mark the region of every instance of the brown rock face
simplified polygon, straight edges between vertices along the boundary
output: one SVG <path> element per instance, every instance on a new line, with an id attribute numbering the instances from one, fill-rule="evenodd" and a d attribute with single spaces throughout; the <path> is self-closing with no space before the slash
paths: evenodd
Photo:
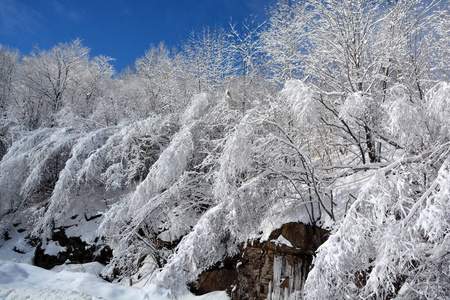
<path id="1" fill-rule="evenodd" d="M 299 223 L 289 223 L 271 233 L 268 241 L 263 243 L 255 242 L 242 249 L 241 254 L 232 258 L 228 258 L 222 263 L 222 267 L 214 267 L 200 275 L 197 284 L 193 286 L 192 291 L 198 295 L 217 290 L 227 290 L 232 299 L 282 299 L 285 294 L 290 295 L 301 291 L 310 268 L 315 250 L 325 241 L 328 231 L 319 228 Z"/>
<path id="2" fill-rule="evenodd" d="M 193 284 L 192 289 L 196 291 L 197 294 L 204 294 L 213 291 L 221 291 L 229 289 L 235 282 L 238 275 L 237 271 L 235 266 L 238 260 L 235 256 L 234 258 L 229 258 L 225 261 L 220 266 L 216 266 L 207 271 L 202 273 L 199 277 L 197 283 Z"/>
<path id="3" fill-rule="evenodd" d="M 324 232 L 323 230 L 317 227 L 309 226 L 299 223 L 286 223 L 281 229 L 281 235 L 285 238 L 291 243 L 293 247 L 305 253 L 314 253 L 317 249 L 317 248 L 324 242 L 320 240 L 323 238 Z"/>

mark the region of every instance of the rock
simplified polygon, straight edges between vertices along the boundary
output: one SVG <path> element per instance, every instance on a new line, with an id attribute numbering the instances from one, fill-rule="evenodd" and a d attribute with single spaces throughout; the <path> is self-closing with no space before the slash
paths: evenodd
<path id="1" fill-rule="evenodd" d="M 108 263 L 112 256 L 112 250 L 108 247 L 100 247 L 96 245 L 90 245 L 83 241 L 78 237 L 67 237 L 64 230 L 60 229 L 53 232 L 52 238 L 44 247 L 42 242 L 38 245 L 35 251 L 34 260 L 34 265 L 47 269 L 51 269 L 57 265 L 65 264 L 68 261 L 79 264 L 96 261 L 104 264 Z M 50 255 L 45 253 L 45 248 L 52 242 L 66 250 L 60 252 L 55 255 Z"/>
<path id="2" fill-rule="evenodd" d="M 326 240 L 328 232 L 320 228 L 300 223 L 287 223 L 280 228 L 272 232 L 268 241 L 262 243 L 255 241 L 248 243 L 247 247 L 243 248 L 238 256 L 225 259 L 220 266 L 217 265 L 201 274 L 196 284 L 192 285 L 191 289 L 195 294 L 199 295 L 218 290 L 227 290 L 232 299 L 266 299 L 270 292 L 272 300 L 284 296 L 285 289 L 289 295 L 301 290 L 311 266 L 314 253 L 321 244 Z M 278 242 L 286 240 L 285 244 Z"/>
<path id="3" fill-rule="evenodd" d="M 193 287 L 196 291 L 196 294 L 203 294 L 208 293 L 212 291 L 221 291 L 229 289 L 235 283 L 237 276 L 237 271 L 234 269 L 228 269 L 222 268 L 224 269 L 220 269 L 210 270 L 201 274 L 198 279 L 197 288 Z M 220 278 L 220 280 L 217 279 Z"/>

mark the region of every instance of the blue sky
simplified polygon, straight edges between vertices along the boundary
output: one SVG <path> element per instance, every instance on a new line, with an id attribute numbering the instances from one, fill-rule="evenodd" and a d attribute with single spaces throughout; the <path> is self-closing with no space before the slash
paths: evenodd
<path id="1" fill-rule="evenodd" d="M 136 59 L 144 54 L 151 44 L 157 44 L 162 41 L 171 46 L 177 46 L 183 41 L 188 39 L 191 31 L 206 26 L 214 27 L 215 25 L 227 27 L 231 16 L 234 22 L 241 22 L 251 14 L 258 16 L 257 20 L 262 21 L 266 18 L 266 9 L 274 0 L 108 0 L 0 0 L 0 44 L 19 49 L 22 53 L 28 54 L 36 44 L 42 49 L 48 49 L 60 42 L 68 42 L 76 38 L 82 39 L 84 45 L 91 49 L 92 56 L 101 54 L 116 58 L 115 67 L 119 71 L 128 65 L 132 65 Z"/>

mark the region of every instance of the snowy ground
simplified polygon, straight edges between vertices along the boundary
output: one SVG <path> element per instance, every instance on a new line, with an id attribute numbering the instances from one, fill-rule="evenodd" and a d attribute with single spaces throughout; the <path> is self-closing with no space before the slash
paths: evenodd
<path id="1" fill-rule="evenodd" d="M 32 265 L 35 248 L 29 245 L 25 240 L 26 232 L 12 231 L 10 239 L 0 241 L 0 300 L 20 300 L 24 299 L 41 300 L 95 300 L 99 299 L 108 300 L 170 300 L 169 292 L 154 285 L 147 284 L 144 288 L 133 287 L 110 283 L 103 280 L 99 275 L 105 266 L 97 262 L 82 264 L 70 264 L 57 266 L 51 270 L 46 270 Z M 186 295 L 178 299 L 182 300 L 230 300 L 225 292 L 214 292 L 202 296 Z"/>
<path id="2" fill-rule="evenodd" d="M 20 300 L 24 299 L 43 300 L 95 300 L 99 299 L 110 300 L 170 300 L 169 292 L 153 285 L 146 285 L 144 289 L 106 282 L 98 276 L 102 270 L 104 266 L 95 262 L 81 265 L 73 264 L 58 266 L 50 271 L 31 265 L 34 251 L 24 240 L 24 233 L 14 236 L 0 245 L 0 300 Z M 230 300 L 225 292 L 215 292 L 202 296 L 186 295 L 179 300 Z"/>
<path id="3" fill-rule="evenodd" d="M 112 284 L 106 282 L 92 274 L 66 271 L 56 272 L 50 271 L 27 264 L 1 261 L 0 264 L 0 299 L 27 299 L 27 296 L 32 296 L 32 299 L 103 299 L 145 299 L 145 294 L 140 289 Z"/>
<path id="4" fill-rule="evenodd" d="M 155 286 L 147 286 L 145 291 L 142 289 L 109 283 L 92 274 L 64 270 L 58 272 L 46 270 L 38 267 L 23 263 L 0 261 L 0 299 L 11 299 L 18 300 L 22 299 L 47 300 L 59 299 L 82 300 L 94 300 L 98 299 L 117 300 L 141 299 L 152 300 L 169 300 L 168 292 Z M 183 300 L 228 300 L 229 298 L 225 292 L 216 292 L 201 296 L 187 295 L 179 299 Z M 90 269 L 91 265 L 87 265 L 85 270 Z"/>

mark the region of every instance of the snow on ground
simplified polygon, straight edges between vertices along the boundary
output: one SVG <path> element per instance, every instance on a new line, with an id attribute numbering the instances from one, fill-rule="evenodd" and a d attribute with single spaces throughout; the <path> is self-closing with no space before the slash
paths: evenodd
<path id="1" fill-rule="evenodd" d="M 27 300 L 31 299 L 42 300 L 54 300 L 58 299 L 73 300 L 96 300 L 102 298 L 98 298 L 84 294 L 73 291 L 62 291 L 46 289 L 30 288 L 22 288 L 18 289 L 12 288 L 0 288 L 0 299 L 11 300 Z"/>
<path id="2" fill-rule="evenodd" d="M 65 271 L 57 272 L 50 271 L 34 266 L 22 263 L 0 262 L 0 295 L 10 293 L 14 296 L 13 297 L 7 296 L 6 299 L 13 299 L 22 293 L 33 295 L 33 299 L 59 299 L 69 296 L 75 299 L 96 299 L 101 298 L 114 300 L 125 299 L 145 299 L 145 293 L 141 290 L 136 288 L 117 285 L 109 283 L 91 274 Z M 54 294 L 54 298 L 50 296 Z"/>
<path id="3" fill-rule="evenodd" d="M 23 263 L 0 261 L 0 299 L 15 300 L 21 299 L 48 300 L 64 299 L 77 300 L 94 300 L 98 299 L 113 300 L 170 300 L 168 292 L 155 286 L 146 287 L 146 291 L 138 288 L 109 283 L 92 274 L 63 270 L 59 272 L 51 271 L 27 264 Z M 179 300 L 230 300 L 225 292 L 216 292 L 201 296 L 186 295 Z"/>
<path id="4" fill-rule="evenodd" d="M 95 262 L 83 264 L 67 264 L 55 267 L 50 271 L 32 265 L 35 248 L 29 245 L 26 240 L 26 232 L 12 231 L 10 239 L 0 241 L 0 300 L 23 300 L 27 299 L 40 300 L 95 300 L 99 299 L 108 300 L 170 300 L 169 292 L 154 285 L 146 285 L 144 289 L 106 282 L 98 276 L 104 268 L 102 264 Z M 201 296 L 186 295 L 178 299 L 182 300 L 230 300 L 225 292 L 216 292 Z M 59 246 L 56 242 L 45 250 L 56 255 Z"/>
<path id="5" fill-rule="evenodd" d="M 55 267 L 51 269 L 51 271 L 58 272 L 67 271 L 71 272 L 88 273 L 97 276 L 99 276 L 103 270 L 105 266 L 102 264 L 98 262 L 89 262 L 91 263 L 79 264 L 67 264 L 55 266 Z"/>
<path id="6" fill-rule="evenodd" d="M 0 260 L 15 262 L 27 263 L 31 264 L 33 262 L 33 258 L 35 249 L 35 247 L 30 246 L 25 239 L 26 232 L 19 233 L 15 232 L 17 233 L 13 233 L 12 237 L 6 241 L 0 239 Z"/>

